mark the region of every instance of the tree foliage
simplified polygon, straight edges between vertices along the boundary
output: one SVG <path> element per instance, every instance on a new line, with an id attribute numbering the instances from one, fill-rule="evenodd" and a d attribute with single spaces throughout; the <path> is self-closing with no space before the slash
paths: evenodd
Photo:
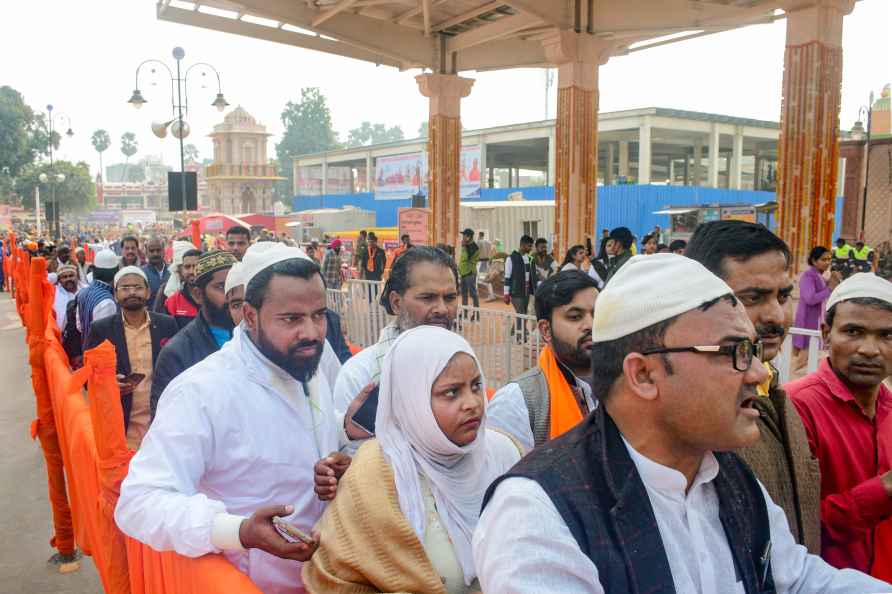
<path id="1" fill-rule="evenodd" d="M 22 169 L 49 152 L 49 133 L 44 115 L 36 112 L 26 104 L 21 94 L 9 86 L 1 86 L 0 91 L 0 170 L 8 177 L 16 177 Z M 58 147 L 60 136 L 54 132 L 52 138 L 54 147 Z"/>
<path id="2" fill-rule="evenodd" d="M 301 89 L 301 100 L 296 103 L 289 101 L 282 112 L 281 119 L 285 129 L 282 139 L 276 146 L 276 151 L 280 175 L 288 179 L 287 184 L 279 184 L 276 188 L 277 197 L 290 202 L 293 185 L 293 176 L 292 157 L 303 154 L 322 152 L 339 147 L 337 135 L 332 126 L 331 113 L 325 97 L 317 87 Z"/>
<path id="3" fill-rule="evenodd" d="M 121 137 L 121 143 L 120 150 L 127 160 L 138 152 L 138 141 L 135 134 L 131 132 L 125 132 Z"/>
<path id="4" fill-rule="evenodd" d="M 64 182 L 55 184 L 55 195 L 60 207 L 60 213 L 82 212 L 90 209 L 95 206 L 96 188 L 90 173 L 88 164 L 82 161 L 75 164 L 68 161 L 55 161 L 51 170 L 49 163 L 33 164 L 24 168 L 16 179 L 15 185 L 16 191 L 21 198 L 24 208 L 34 208 L 35 188 L 39 182 L 39 175 L 44 172 L 52 180 L 59 172 L 65 176 Z M 47 204 L 51 195 L 51 183 L 42 183 L 41 188 L 41 204 Z"/>
<path id="5" fill-rule="evenodd" d="M 384 123 L 377 123 L 373 124 L 367 121 L 363 121 L 360 127 L 349 130 L 346 147 L 355 147 L 396 141 L 404 139 L 404 134 L 402 130 L 399 126 L 395 126 L 388 128 Z"/>
<path id="6" fill-rule="evenodd" d="M 429 121 L 424 121 L 419 125 L 418 134 L 418 138 L 428 138 Z"/>
<path id="7" fill-rule="evenodd" d="M 104 179 L 105 173 L 103 170 L 102 153 L 110 147 L 111 143 L 110 136 L 106 130 L 102 129 L 98 129 L 92 134 L 91 141 L 92 145 L 99 155 L 100 167 L 99 165 L 100 174 Z"/>

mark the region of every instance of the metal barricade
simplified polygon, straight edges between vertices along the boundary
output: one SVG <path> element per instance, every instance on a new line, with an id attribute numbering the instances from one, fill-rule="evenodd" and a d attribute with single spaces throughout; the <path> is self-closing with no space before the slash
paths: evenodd
<path id="1" fill-rule="evenodd" d="M 789 331 L 785 339 L 779 354 L 774 360 L 775 366 L 778 370 L 778 381 L 782 385 L 793 379 L 793 375 L 796 370 L 793 369 L 793 353 L 792 336 L 797 335 L 808 337 L 808 354 L 806 368 L 806 373 L 809 374 L 817 370 L 820 359 L 821 342 L 822 336 L 820 331 L 793 327 Z"/>
<path id="2" fill-rule="evenodd" d="M 543 345 L 536 327 L 535 317 L 512 312 L 466 306 L 460 306 L 455 328 L 473 347 L 483 368 L 488 387 L 497 388 L 538 363 L 539 354 Z M 331 289 L 327 291 L 327 306 L 340 315 L 342 326 L 348 339 L 353 344 L 365 348 L 376 342 L 382 328 L 392 320 L 380 304 L 380 296 L 384 282 L 349 279 L 340 290 Z"/>

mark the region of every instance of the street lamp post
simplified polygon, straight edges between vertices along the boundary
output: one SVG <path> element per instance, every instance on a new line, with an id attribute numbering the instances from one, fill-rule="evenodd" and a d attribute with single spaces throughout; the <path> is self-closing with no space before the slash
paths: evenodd
<path id="1" fill-rule="evenodd" d="M 180 180 L 183 208 L 184 224 L 186 219 L 186 191 L 184 145 L 184 138 L 189 135 L 190 129 L 188 123 L 184 121 L 184 115 L 188 115 L 188 88 L 187 84 L 189 72 L 198 65 L 207 68 L 213 71 L 217 78 L 218 90 L 215 100 L 210 104 L 221 112 L 229 105 L 224 98 L 222 91 L 220 74 L 212 65 L 202 62 L 196 63 L 188 67 L 185 72 L 181 75 L 181 62 L 186 54 L 182 47 L 174 47 L 172 54 L 176 62 L 176 76 L 168 65 L 156 59 L 145 60 L 137 67 L 135 88 L 131 97 L 128 101 L 134 108 L 138 109 L 147 102 L 139 88 L 139 75 L 141 67 L 148 63 L 159 64 L 167 70 L 171 80 L 171 107 L 174 118 L 166 122 L 152 122 L 152 132 L 158 137 L 165 138 L 169 126 L 173 135 L 179 139 L 181 170 Z M 207 73 L 202 72 L 202 77 Z"/>
<path id="2" fill-rule="evenodd" d="M 859 141 L 865 131 L 862 121 L 862 113 L 866 112 L 867 120 L 866 133 L 864 178 L 862 200 L 862 208 L 860 230 L 860 239 L 864 240 L 866 221 L 869 176 L 870 164 L 870 150 L 872 118 L 872 109 L 874 101 L 874 93 L 870 92 L 868 106 L 863 106 L 859 108 L 858 119 L 853 127 L 852 133 Z"/>
<path id="3" fill-rule="evenodd" d="M 52 175 L 54 169 L 53 150 L 53 146 L 55 123 L 55 118 L 63 118 L 67 120 L 68 128 L 65 134 L 71 138 L 74 134 L 71 125 L 71 121 L 68 115 L 64 113 L 53 114 L 53 105 L 49 103 L 46 107 L 48 115 L 48 125 L 49 131 L 48 140 L 48 144 L 50 160 L 50 171 Z M 53 221 L 48 221 L 48 225 L 52 228 L 56 239 L 61 240 L 59 209 L 55 191 L 55 181 L 50 185 L 51 191 L 51 202 L 53 205 Z M 64 181 L 64 175 L 58 174 L 59 182 Z M 46 177 L 45 174 L 41 174 L 42 179 Z"/>
<path id="4" fill-rule="evenodd" d="M 41 234 L 40 196 L 40 184 L 50 183 L 51 191 L 54 198 L 55 194 L 55 184 L 65 182 L 65 175 L 61 173 L 49 176 L 45 173 L 41 173 L 38 177 L 39 182 L 35 187 L 35 211 L 37 231 L 38 238 Z M 57 210 L 54 203 L 54 208 L 53 219 L 58 226 Z M 56 227 L 57 238 L 62 239 L 58 234 L 58 227 Z M 48 225 L 52 225 L 52 222 L 48 221 Z"/>

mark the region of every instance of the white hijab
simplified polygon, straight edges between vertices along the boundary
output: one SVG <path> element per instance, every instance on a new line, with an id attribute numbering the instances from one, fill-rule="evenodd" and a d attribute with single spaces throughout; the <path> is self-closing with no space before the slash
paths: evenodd
<path id="1" fill-rule="evenodd" d="M 426 524 L 426 515 L 419 474 L 425 475 L 429 481 L 439 515 L 449 535 L 464 573 L 466 584 L 470 584 L 476 575 L 471 548 L 471 539 L 479 517 L 484 493 L 493 480 L 508 470 L 521 457 L 516 447 L 508 440 L 487 439 L 485 415 L 474 442 L 465 446 L 457 446 L 441 430 L 434 416 L 431 405 L 431 389 L 436 379 L 456 353 L 468 353 L 481 368 L 474 351 L 463 337 L 440 327 L 420 326 L 402 333 L 394 342 L 383 362 L 376 422 L 376 436 L 385 455 L 393 470 L 401 510 L 423 543 Z"/>
<path id="2" fill-rule="evenodd" d="M 195 248 L 191 242 L 185 241 L 174 241 L 172 248 L 173 251 L 172 264 L 173 271 L 170 275 L 164 289 L 164 296 L 169 297 L 181 289 L 181 282 L 179 276 L 179 268 L 182 264 L 185 252 Z"/>

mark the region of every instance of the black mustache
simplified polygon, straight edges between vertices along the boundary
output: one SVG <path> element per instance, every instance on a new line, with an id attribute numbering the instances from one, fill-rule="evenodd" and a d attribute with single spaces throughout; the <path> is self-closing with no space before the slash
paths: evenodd
<path id="1" fill-rule="evenodd" d="M 318 350 L 323 349 L 323 343 L 319 341 L 302 341 L 289 348 L 289 353 L 292 354 L 296 353 L 299 350 L 309 347 L 314 347 Z"/>
<path id="2" fill-rule="evenodd" d="M 756 328 L 757 333 L 760 337 L 765 336 L 773 335 L 782 336 L 785 334 L 785 328 L 781 325 L 772 323 L 772 324 L 757 325 Z"/>
<path id="3" fill-rule="evenodd" d="M 592 336 L 592 331 L 587 331 L 578 341 L 578 346 L 580 346 L 585 342 L 588 340 L 591 340 Z"/>

